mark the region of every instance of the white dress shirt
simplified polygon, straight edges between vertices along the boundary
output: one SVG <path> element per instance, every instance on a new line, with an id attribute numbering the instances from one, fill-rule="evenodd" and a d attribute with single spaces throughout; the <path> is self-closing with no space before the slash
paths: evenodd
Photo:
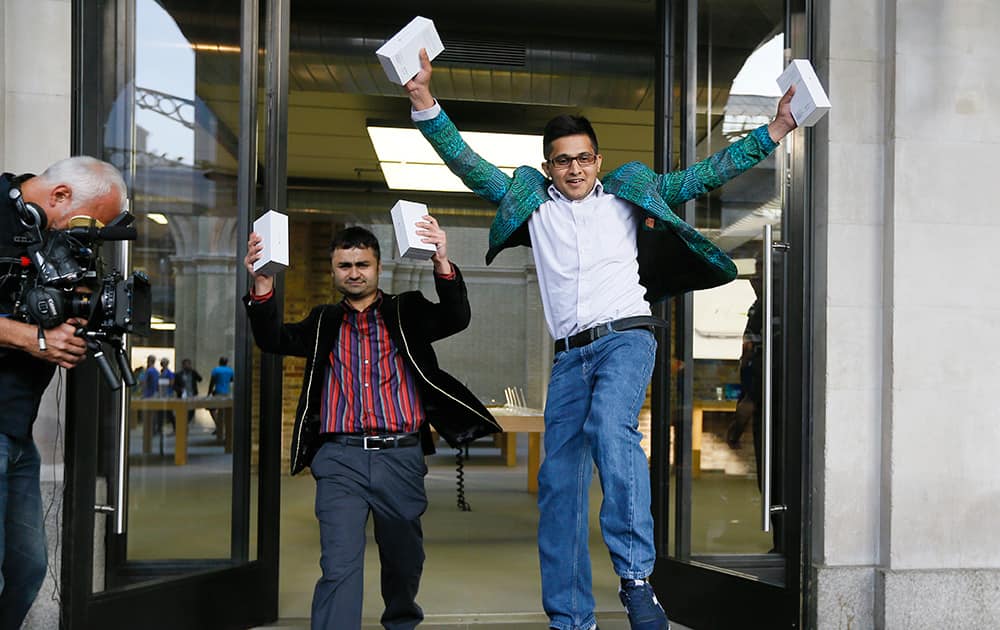
<path id="1" fill-rule="evenodd" d="M 640 211 L 631 203 L 604 192 L 602 184 L 598 181 L 593 191 L 581 201 L 570 201 L 551 184 L 548 189 L 550 199 L 541 205 L 531 216 L 528 223 L 546 321 L 553 338 L 563 338 L 599 324 L 625 317 L 652 314 L 644 296 L 645 290 L 639 282 L 636 237 Z"/>
<path id="2" fill-rule="evenodd" d="M 548 188 L 549 198 L 530 216 L 528 224 L 546 321 L 551 335 L 556 339 L 563 338 L 599 324 L 625 317 L 651 314 L 650 306 L 644 297 L 645 289 L 639 282 L 636 237 L 640 211 L 631 203 L 604 192 L 602 184 L 598 180 L 594 189 L 585 199 L 577 201 L 568 200 L 552 184 Z M 436 100 L 433 106 L 425 110 L 410 110 L 413 121 L 431 120 L 441 112 L 440 106 Z"/>

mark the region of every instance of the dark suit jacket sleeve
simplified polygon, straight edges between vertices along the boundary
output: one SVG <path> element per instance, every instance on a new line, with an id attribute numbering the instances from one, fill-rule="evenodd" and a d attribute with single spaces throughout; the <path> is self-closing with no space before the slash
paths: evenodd
<path id="1" fill-rule="evenodd" d="M 272 298 L 263 302 L 255 302 L 246 295 L 243 300 L 246 308 L 255 342 L 261 350 L 276 354 L 305 357 L 310 356 L 315 335 L 316 324 L 320 307 L 315 307 L 304 320 L 296 323 L 283 323 L 277 309 L 277 301 Z"/>
<path id="2" fill-rule="evenodd" d="M 471 320 L 471 309 L 468 298 L 467 289 L 458 266 L 452 263 L 455 274 L 454 279 L 444 279 L 435 275 L 435 287 L 440 301 L 436 304 L 423 298 L 426 303 L 423 310 L 427 313 L 422 319 L 421 323 L 428 340 L 432 342 L 447 337 L 463 330 L 468 326 Z"/>

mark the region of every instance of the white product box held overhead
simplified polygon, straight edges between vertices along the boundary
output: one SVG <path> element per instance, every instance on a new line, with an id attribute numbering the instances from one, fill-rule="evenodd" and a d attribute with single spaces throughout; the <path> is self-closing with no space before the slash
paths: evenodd
<path id="1" fill-rule="evenodd" d="M 393 223 L 398 249 L 402 258 L 422 260 L 430 259 L 436 253 L 436 247 L 432 244 L 424 243 L 416 233 L 416 223 L 423 220 L 423 216 L 428 214 L 427 205 L 403 200 L 399 200 L 390 211 Z"/>
<path id="2" fill-rule="evenodd" d="M 431 19 L 418 16 L 380 47 L 376 54 L 389 80 L 396 84 L 403 85 L 413 78 L 421 68 L 419 54 L 421 48 L 425 49 L 431 61 L 445 49 Z"/>
<path id="3" fill-rule="evenodd" d="M 254 272 L 262 272 L 268 275 L 273 275 L 287 268 L 289 263 L 288 216 L 274 210 L 270 210 L 254 221 L 253 231 L 261 236 L 263 248 L 260 258 L 254 263 Z"/>
<path id="4" fill-rule="evenodd" d="M 831 108 L 831 104 L 810 62 L 804 59 L 796 59 L 791 61 L 783 73 L 777 78 L 777 82 L 782 92 L 786 92 L 792 84 L 796 90 L 791 102 L 792 114 L 797 124 L 802 127 L 809 127 L 815 125 Z"/>

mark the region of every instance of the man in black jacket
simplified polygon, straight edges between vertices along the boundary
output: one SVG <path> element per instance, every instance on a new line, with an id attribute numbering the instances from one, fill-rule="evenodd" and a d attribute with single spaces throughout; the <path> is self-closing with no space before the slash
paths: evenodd
<path id="1" fill-rule="evenodd" d="M 109 224 L 126 208 L 126 187 L 119 172 L 109 163 L 79 155 L 56 162 L 39 175 L 0 175 L 0 346 L 0 567 L 0 630 L 20 628 L 45 577 L 47 556 L 40 485 L 40 456 L 31 435 L 41 399 L 57 367 L 72 368 L 85 359 L 86 345 L 76 334 L 77 320 L 71 320 L 44 331 L 45 350 L 40 343 L 38 327 L 12 317 L 13 308 L 20 295 L 20 277 L 27 243 L 41 238 L 46 229 L 66 229 L 74 216 L 87 216 Z"/>
<path id="2" fill-rule="evenodd" d="M 264 351 L 307 358 L 305 374 L 293 431 L 291 461 L 292 475 L 309 465 L 317 484 L 316 514 L 320 524 L 322 575 L 316 586 L 312 606 L 312 629 L 357 630 L 361 624 L 365 525 L 371 512 L 381 561 L 381 592 L 386 607 L 380 621 L 387 630 L 416 628 L 424 616 L 415 600 L 424 558 L 420 518 L 427 504 L 423 478 L 427 471 L 422 443 L 430 448 L 428 422 L 453 446 L 500 430 L 498 425 L 478 399 L 466 388 L 438 367 L 431 343 L 467 328 L 472 314 L 460 272 L 447 258 L 446 234 L 429 214 L 418 225 L 417 235 L 437 248 L 432 260 L 439 303 L 432 303 L 417 291 L 392 296 L 379 290 L 380 246 L 374 234 L 360 227 L 346 228 L 333 239 L 331 255 L 334 286 L 344 297 L 339 303 L 318 306 L 300 323 L 282 323 L 273 296 L 273 279 L 252 269 L 263 248 L 256 232 L 250 236 L 245 264 L 253 279 L 253 289 L 245 301 L 256 344 Z"/>

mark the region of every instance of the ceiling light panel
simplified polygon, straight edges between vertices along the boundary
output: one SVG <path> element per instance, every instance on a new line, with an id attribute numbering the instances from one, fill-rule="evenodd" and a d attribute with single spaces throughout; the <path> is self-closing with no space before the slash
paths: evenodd
<path id="1" fill-rule="evenodd" d="M 464 192 L 469 190 L 447 168 L 418 130 L 410 128 L 368 127 L 368 132 L 377 156 L 388 187 L 392 189 Z M 534 164 L 541 161 L 542 151 L 542 137 L 537 135 L 478 132 L 465 132 L 462 136 L 474 151 L 509 175 L 517 166 Z"/>

